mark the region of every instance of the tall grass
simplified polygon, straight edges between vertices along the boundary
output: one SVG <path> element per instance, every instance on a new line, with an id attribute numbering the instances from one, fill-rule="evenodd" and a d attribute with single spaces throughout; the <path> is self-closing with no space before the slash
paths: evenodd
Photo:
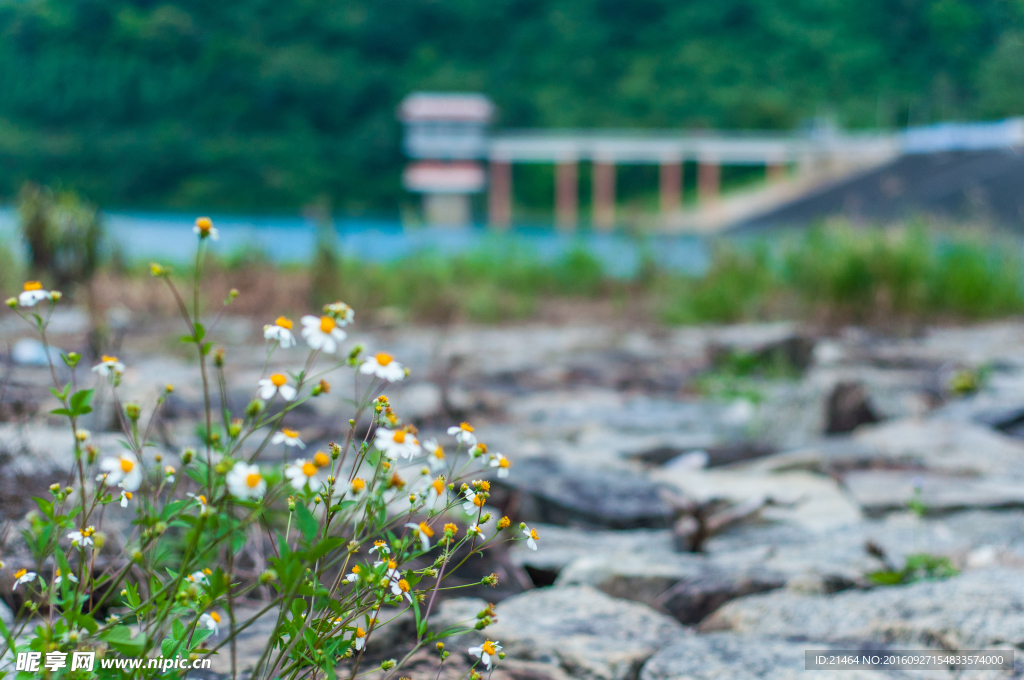
<path id="1" fill-rule="evenodd" d="M 1021 244 L 1008 238 L 930 233 L 921 224 L 886 230 L 835 224 L 798 233 L 776 234 L 755 241 L 721 240 L 714 245 L 707 270 L 700 276 L 686 276 L 658 266 L 655 255 L 646 256 L 632 280 L 613 277 L 592 254 L 580 246 L 553 260 L 543 260 L 530 250 L 506 240 L 490 242 L 477 250 L 453 256 L 425 252 L 386 263 L 358 261 L 325 246 L 312 266 L 272 266 L 267 255 L 249 248 L 209 264 L 210 274 L 223 287 L 245 285 L 248 290 L 259 291 L 257 306 L 250 311 L 240 302 L 237 311 L 258 314 L 271 300 L 284 310 L 306 306 L 314 281 L 321 301 L 342 299 L 367 313 L 394 320 L 433 323 L 464 321 L 490 323 L 527 318 L 540 312 L 549 299 L 604 300 L 613 308 L 627 304 L 661 322 L 672 324 L 723 323 L 751 320 L 807 319 L 829 323 L 863 323 L 874 324 L 994 318 L 1024 312 Z M 105 290 L 127 290 L 131 288 L 106 284 Z M 103 277 L 121 276 L 108 267 Z M 136 295 L 150 306 L 152 296 Z"/>
<path id="2" fill-rule="evenodd" d="M 939 318 L 960 319 L 982 319 L 1024 312 L 1020 245 L 1007 239 L 968 235 L 930 235 L 921 224 L 889 230 L 857 228 L 842 224 L 835 224 L 781 237 L 771 248 L 765 240 L 751 244 L 723 243 L 715 249 L 710 266 L 704 276 L 692 278 L 662 278 L 662 319 L 668 323 L 719 322 L 766 318 L 809 318 L 834 322 L 879 323 L 902 320 L 919 321 Z"/>

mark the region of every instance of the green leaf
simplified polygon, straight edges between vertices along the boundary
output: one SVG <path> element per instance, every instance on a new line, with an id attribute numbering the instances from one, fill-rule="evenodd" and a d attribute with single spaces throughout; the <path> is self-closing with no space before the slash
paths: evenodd
<path id="1" fill-rule="evenodd" d="M 133 638 L 130 629 L 124 625 L 111 628 L 100 634 L 100 639 L 104 640 L 112 647 L 123 654 L 129 656 L 137 656 L 143 651 L 146 641 L 145 635 L 140 633 L 139 635 Z"/>
<path id="2" fill-rule="evenodd" d="M 172 623 L 172 638 L 175 640 L 180 640 L 184 639 L 186 631 L 184 625 L 180 619 L 174 619 Z"/>
<path id="3" fill-rule="evenodd" d="M 308 508 L 303 504 L 296 504 L 296 518 L 298 528 L 307 542 L 311 541 L 315 538 L 318 528 L 318 523 Z"/>
<path id="4" fill-rule="evenodd" d="M 93 389 L 84 389 L 73 394 L 70 399 L 70 407 L 76 416 L 86 414 L 92 411 L 90 404 L 94 391 Z"/>

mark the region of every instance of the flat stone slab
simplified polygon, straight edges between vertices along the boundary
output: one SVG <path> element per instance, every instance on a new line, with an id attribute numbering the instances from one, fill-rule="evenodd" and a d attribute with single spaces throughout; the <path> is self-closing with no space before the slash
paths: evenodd
<path id="1" fill-rule="evenodd" d="M 850 495 L 861 507 L 866 514 L 874 516 L 907 508 L 907 504 L 914 494 L 915 484 L 920 484 L 920 499 L 928 512 L 940 513 L 967 509 L 1016 508 L 1024 507 L 1024 486 L 1020 480 L 997 479 L 992 477 L 956 477 L 926 473 L 916 474 L 912 472 L 885 470 L 867 470 L 847 473 L 844 477 L 844 485 Z"/>
<path id="2" fill-rule="evenodd" d="M 746 635 L 825 642 L 867 642 L 953 649 L 980 649 L 996 647 L 1017 647 L 1024 643 L 1024 570 L 1005 568 L 976 569 L 946 580 L 921 582 L 905 586 L 883 587 L 868 591 L 848 591 L 826 596 L 803 594 L 783 589 L 728 602 L 700 625 L 703 631 L 729 631 Z"/>
<path id="3" fill-rule="evenodd" d="M 635 680 L 642 664 L 665 644 L 686 634 L 682 626 L 672 618 L 641 604 L 613 598 L 589 586 L 572 586 L 536 589 L 507 599 L 497 606 L 497 622 L 482 632 L 474 631 L 458 637 L 458 647 L 473 646 L 486 637 L 500 642 L 509 658 L 555 664 L 578 680 Z M 479 600 L 464 602 L 454 600 L 445 602 L 430 622 L 436 628 L 469 619 L 483 604 Z"/>
<path id="4" fill-rule="evenodd" d="M 661 649 L 643 667 L 639 680 L 803 680 L 811 676 L 816 680 L 885 680 L 917 678 L 924 680 L 943 680 L 954 677 L 947 671 L 919 671 L 911 672 L 864 670 L 804 671 L 806 643 L 718 633 L 685 637 Z"/>
<path id="5" fill-rule="evenodd" d="M 515 462 L 513 474 L 501 482 L 520 493 L 519 516 L 528 521 L 564 525 L 579 523 L 621 529 L 669 527 L 673 511 L 661 497 L 658 484 L 645 476 L 623 470 L 613 472 L 576 466 L 568 467 L 551 458 L 531 458 Z"/>

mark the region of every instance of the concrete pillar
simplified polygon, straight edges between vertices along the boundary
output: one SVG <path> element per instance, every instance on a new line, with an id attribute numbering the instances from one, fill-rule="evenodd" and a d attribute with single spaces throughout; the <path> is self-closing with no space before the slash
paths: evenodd
<path id="1" fill-rule="evenodd" d="M 604 230 L 613 228 L 615 221 L 615 167 L 614 163 L 603 161 L 594 161 L 592 169 L 592 221 L 594 228 Z"/>
<path id="2" fill-rule="evenodd" d="M 451 194 L 429 193 L 424 195 L 424 210 L 426 221 L 430 226 L 459 227 L 471 224 L 471 204 L 469 194 Z"/>
<path id="3" fill-rule="evenodd" d="M 662 216 L 667 216 L 680 211 L 682 204 L 683 172 L 683 166 L 680 160 L 667 160 L 661 162 L 659 174 L 659 203 Z"/>
<path id="4" fill-rule="evenodd" d="M 511 225 L 512 202 L 512 167 L 510 162 L 493 160 L 490 164 L 488 204 L 488 220 L 491 227 L 502 229 L 506 228 Z"/>
<path id="5" fill-rule="evenodd" d="M 698 202 L 704 204 L 711 204 L 717 202 L 719 197 L 721 172 L 719 163 L 715 160 L 711 159 L 700 159 L 698 166 Z"/>
<path id="6" fill-rule="evenodd" d="M 785 178 L 787 171 L 786 164 L 782 161 L 771 161 L 766 164 L 766 180 L 769 184 L 781 181 Z"/>
<path id="7" fill-rule="evenodd" d="M 576 160 L 562 161 L 556 164 L 555 210 L 556 226 L 562 229 L 576 229 L 578 222 L 578 165 Z"/>

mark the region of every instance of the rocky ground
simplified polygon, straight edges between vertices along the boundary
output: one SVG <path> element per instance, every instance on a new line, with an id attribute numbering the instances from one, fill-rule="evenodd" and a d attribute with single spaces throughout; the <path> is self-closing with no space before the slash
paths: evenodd
<path id="1" fill-rule="evenodd" d="M 354 331 L 352 340 L 392 353 L 413 370 L 410 379 L 387 395 L 424 438 L 455 421 L 471 419 L 489 446 L 513 459 L 512 476 L 495 486 L 494 509 L 537 527 L 542 541 L 535 552 L 520 544 L 489 566 L 503 577 L 499 590 L 471 593 L 497 602 L 498 623 L 486 632 L 509 653 L 497 674 L 519 679 L 637 680 L 787 678 L 802 675 L 805 649 L 1024 649 L 1024 323 L 1000 323 L 973 327 L 929 329 L 914 337 L 895 338 L 853 329 L 826 338 L 788 324 L 669 330 L 542 326 Z M 15 520 L 28 509 L 23 500 L 41 467 L 67 463 L 67 435 L 47 425 L 44 377 L 19 329 L 8 321 L 0 330 L 8 341 L 0 430 L 3 463 L 0 514 Z M 158 430 L 168 452 L 191 443 L 200 401 L 193 365 L 154 334 L 128 328 L 120 357 L 128 364 L 123 397 L 151 404 L 159 387 L 170 381 L 178 387 Z M 225 319 L 221 327 L 239 403 L 245 404 L 264 365 L 258 325 L 246 319 Z M 331 392 L 294 415 L 311 446 L 327 442 L 347 427 L 349 383 L 339 378 Z M 880 586 L 870 574 L 903 570 L 909 555 L 946 557 L 959 575 Z M 1024 662 L 1014 671 L 816 671 L 821 678 L 1021 678 Z M 461 598 L 444 601 L 432 625 L 440 628 L 473 616 L 484 600 Z M 56 320 L 55 343 L 70 348 L 80 340 L 81 320 L 70 314 Z M 405 676 L 432 678 L 437 667 L 418 658 Z M 110 412 L 100 406 L 92 430 L 101 435 Z M 481 638 L 473 632 L 448 647 L 463 650 Z M 958 395 L 950 385 L 967 380 L 979 389 Z M 257 626 L 247 645 L 262 650 Z M 453 655 L 451 678 L 466 659 Z"/>

